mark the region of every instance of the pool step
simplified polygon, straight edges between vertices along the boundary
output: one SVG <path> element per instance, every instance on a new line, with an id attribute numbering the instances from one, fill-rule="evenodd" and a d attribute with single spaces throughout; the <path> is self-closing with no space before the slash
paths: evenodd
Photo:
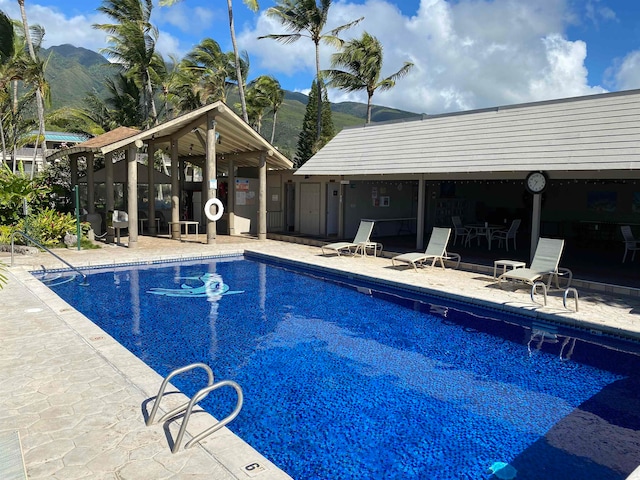
<path id="1" fill-rule="evenodd" d="M 4 480 L 26 480 L 27 478 L 22 449 L 20 439 L 19 432 L 14 431 L 8 432 L 0 432 L 0 477 Z"/>

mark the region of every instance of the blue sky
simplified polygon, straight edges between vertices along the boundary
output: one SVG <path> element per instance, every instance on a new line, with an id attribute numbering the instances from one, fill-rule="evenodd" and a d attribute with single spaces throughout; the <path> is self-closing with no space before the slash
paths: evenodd
<path id="1" fill-rule="evenodd" d="M 374 103 L 422 113 L 440 113 L 629 89 L 640 88 L 640 17 L 632 0 L 334 0 L 327 27 L 331 28 L 365 16 L 359 26 L 342 34 L 344 39 L 360 36 L 365 30 L 379 39 L 384 47 L 383 76 L 396 72 L 406 60 L 415 63 L 414 70 L 391 90 L 374 94 Z M 292 45 L 282 45 L 272 40 L 256 40 L 259 35 L 284 32 L 280 24 L 265 16 L 264 11 L 275 4 L 273 0 L 261 0 L 259 13 L 251 13 L 240 0 L 233 1 L 239 47 L 248 52 L 251 60 L 250 79 L 262 74 L 274 75 L 286 89 L 307 92 L 314 74 L 314 52 L 311 40 L 303 39 Z M 212 36 L 226 50 L 231 50 L 225 0 L 185 0 L 171 7 L 159 7 L 155 0 L 152 21 L 160 30 L 158 48 L 162 54 L 182 56 L 203 38 Z M 95 0 L 26 0 L 29 21 L 46 27 L 45 46 L 69 43 L 97 51 L 106 46 L 105 34 L 91 28 L 91 24 L 107 22 L 96 10 L 102 2 Z M 366 101 L 365 95 L 331 91 L 331 101 Z M 14 18 L 20 18 L 16 0 L 0 0 L 0 9 Z M 333 49 L 324 46 L 321 51 L 322 68 L 328 68 Z"/>

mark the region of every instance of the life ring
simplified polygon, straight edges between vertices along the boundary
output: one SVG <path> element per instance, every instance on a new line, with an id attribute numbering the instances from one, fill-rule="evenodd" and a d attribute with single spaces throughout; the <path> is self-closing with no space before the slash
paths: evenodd
<path id="1" fill-rule="evenodd" d="M 217 198 L 210 198 L 206 203 L 204 207 L 204 212 L 207 218 L 212 221 L 216 221 L 220 220 L 224 212 L 224 208 L 222 202 Z M 216 204 L 217 210 L 216 215 L 211 214 L 211 207 Z"/>

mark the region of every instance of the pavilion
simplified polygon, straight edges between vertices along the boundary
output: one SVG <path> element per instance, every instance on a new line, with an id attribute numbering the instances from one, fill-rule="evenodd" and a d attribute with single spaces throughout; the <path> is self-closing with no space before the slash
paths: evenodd
<path id="1" fill-rule="evenodd" d="M 229 234 L 235 234 L 236 172 L 238 168 L 257 169 L 259 182 L 257 197 L 257 235 L 259 239 L 266 239 L 267 223 L 267 170 L 291 170 L 293 164 L 222 102 L 218 101 L 143 131 L 125 127 L 121 127 L 74 146 L 61 149 L 46 158 L 48 162 L 66 156 L 70 159 L 72 184 L 78 185 L 78 159 L 83 156 L 87 164 L 87 209 L 89 213 L 95 213 L 94 160 L 97 155 L 105 158 L 106 211 L 114 211 L 114 161 L 119 157 L 124 157 L 127 165 L 127 209 L 129 224 L 129 248 L 135 248 L 138 240 L 138 153 L 146 149 L 148 159 L 155 159 L 155 152 L 160 149 L 164 150 L 170 159 L 171 185 L 171 207 L 170 234 L 173 239 L 179 239 L 182 219 L 180 208 L 181 193 L 180 188 L 187 163 L 201 167 L 203 171 L 203 180 L 201 185 L 202 203 L 217 198 L 219 177 L 223 176 L 228 179 L 227 216 Z M 207 243 L 215 243 L 216 233 L 216 222 L 206 218 Z M 148 161 L 146 183 L 154 186 L 157 172 L 152 161 Z M 156 219 L 155 202 L 149 200 L 146 213 L 149 219 Z M 149 228 L 150 233 L 156 233 L 155 223 L 150 221 Z"/>

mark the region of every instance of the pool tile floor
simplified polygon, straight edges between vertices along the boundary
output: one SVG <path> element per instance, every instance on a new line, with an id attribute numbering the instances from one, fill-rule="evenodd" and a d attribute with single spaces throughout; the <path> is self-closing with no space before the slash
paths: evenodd
<path id="1" fill-rule="evenodd" d="M 197 447 L 171 454 L 171 442 L 177 432 L 179 424 L 145 426 L 145 418 L 162 379 L 141 361 L 83 316 L 74 310 L 28 273 L 36 269 L 65 267 L 51 255 L 41 253 L 34 256 L 19 255 L 8 272 L 9 281 L 0 292 L 0 305 L 2 309 L 0 363 L 0 432 L 19 431 L 28 478 L 93 479 L 205 478 L 210 479 L 284 479 L 290 477 L 225 428 L 203 441 Z M 426 268 L 416 273 L 412 269 L 392 267 L 389 258 L 323 256 L 317 246 L 239 237 L 219 237 L 213 246 L 194 241 L 174 241 L 164 237 L 141 236 L 135 249 L 107 245 L 95 250 L 56 250 L 57 254 L 75 266 L 99 265 L 250 252 L 284 260 L 298 261 L 321 269 L 402 284 L 406 287 L 492 306 L 597 330 L 640 337 L 640 295 L 619 295 L 613 286 L 598 290 L 579 289 L 579 312 L 564 308 L 562 291 L 550 291 L 546 307 L 532 302 L 528 289 L 498 288 L 492 278 L 492 271 L 482 271 L 463 264 L 461 269 Z M 185 440 L 210 426 L 214 420 L 206 414 L 193 416 Z M 187 399 L 178 394 L 172 394 L 163 410 Z M 8 254 L 0 254 L 0 261 L 9 264 Z M 630 478 L 640 478 L 635 472 Z"/>

